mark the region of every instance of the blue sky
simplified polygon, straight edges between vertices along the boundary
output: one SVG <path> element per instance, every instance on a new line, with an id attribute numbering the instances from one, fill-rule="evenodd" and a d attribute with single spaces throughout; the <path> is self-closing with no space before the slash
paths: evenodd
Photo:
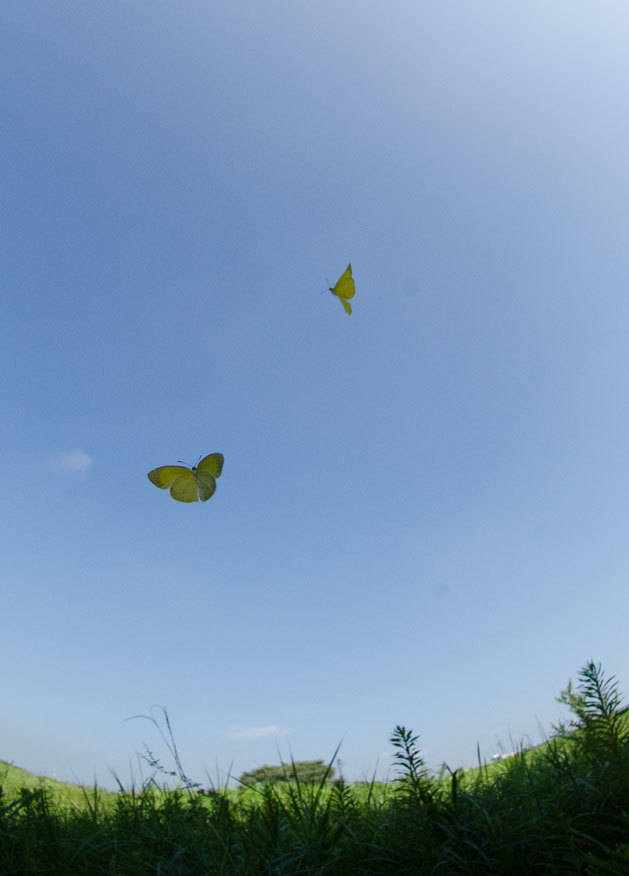
<path id="1" fill-rule="evenodd" d="M 1 11 L 2 214 L 0 332 L 3 488 L 0 494 L 3 615 L 0 756 L 37 773 L 111 785 L 111 769 L 128 782 L 144 742 L 168 760 L 152 724 L 124 719 L 166 705 L 185 766 L 200 781 L 288 758 L 330 758 L 340 741 L 344 773 L 351 779 L 387 774 L 392 727 L 401 723 L 419 733 L 428 764 L 467 765 L 526 735 L 534 741 L 563 715 L 553 698 L 591 657 L 627 686 L 629 450 L 629 197 L 629 10 L 624 2 L 369 2 L 56 1 L 8 0 Z M 182 505 L 148 483 L 149 468 L 223 451 L 226 464 L 215 495 L 207 504 Z M 357 290 L 350 318 L 326 289 L 352 261 Z"/>

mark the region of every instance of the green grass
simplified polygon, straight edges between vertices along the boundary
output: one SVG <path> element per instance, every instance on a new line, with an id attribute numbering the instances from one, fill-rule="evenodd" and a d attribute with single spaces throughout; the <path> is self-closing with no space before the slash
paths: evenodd
<path id="1" fill-rule="evenodd" d="M 348 784 L 343 781 L 270 785 L 240 791 L 219 789 L 203 793 L 189 784 L 172 790 L 149 782 L 141 788 L 110 794 L 38 779 L 7 765 L 0 804 L 0 873 L 13 876 L 107 874 L 134 876 L 141 874 L 287 876 L 294 874 L 383 874 L 477 876 L 547 874 L 618 876 L 629 875 L 629 726 L 614 679 L 604 677 L 601 667 L 589 662 L 581 671 L 579 689 L 565 692 L 574 720 L 561 737 L 499 762 L 433 776 L 425 767 L 415 734 L 399 726 L 390 737 L 400 778 L 388 784 Z"/>

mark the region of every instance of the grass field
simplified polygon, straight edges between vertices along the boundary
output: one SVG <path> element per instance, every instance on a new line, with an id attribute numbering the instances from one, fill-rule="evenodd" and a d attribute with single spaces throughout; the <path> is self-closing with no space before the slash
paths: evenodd
<path id="1" fill-rule="evenodd" d="M 41 779 L 0 761 L 0 873 L 4 876 L 108 874 L 176 874 L 180 876 L 223 874 L 464 874 L 468 876 L 544 874 L 629 875 L 629 726 L 614 677 L 606 678 L 600 666 L 588 662 L 581 671 L 577 688 L 569 687 L 561 696 L 572 711 L 573 721 L 559 735 L 542 746 L 475 769 L 433 775 L 425 768 L 415 734 L 398 726 L 391 737 L 399 778 L 388 784 L 348 784 L 341 780 L 307 784 L 296 781 L 247 789 L 198 789 L 182 778 L 181 787 L 170 789 L 151 780 L 139 788 L 113 793 Z"/>

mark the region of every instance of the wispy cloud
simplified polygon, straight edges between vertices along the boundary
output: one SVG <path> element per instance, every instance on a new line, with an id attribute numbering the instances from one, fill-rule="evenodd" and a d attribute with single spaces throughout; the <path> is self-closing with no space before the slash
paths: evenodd
<path id="1" fill-rule="evenodd" d="M 292 729 L 283 727 L 279 725 L 268 725 L 256 727 L 250 727 L 242 725 L 232 725 L 228 732 L 229 738 L 252 740 L 266 738 L 275 738 L 288 735 L 293 732 Z"/>
<path id="2" fill-rule="evenodd" d="M 79 448 L 71 450 L 57 453 L 52 455 L 51 460 L 52 468 L 56 471 L 63 473 L 81 473 L 86 471 L 93 465 L 93 460 L 88 453 Z"/>

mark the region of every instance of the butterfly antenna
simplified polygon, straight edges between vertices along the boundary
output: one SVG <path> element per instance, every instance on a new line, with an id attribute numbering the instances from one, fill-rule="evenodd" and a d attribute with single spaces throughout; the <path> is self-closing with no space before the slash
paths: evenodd
<path id="1" fill-rule="evenodd" d="M 181 464 L 190 468 L 191 466 L 186 462 L 180 460 L 176 461 Z"/>

